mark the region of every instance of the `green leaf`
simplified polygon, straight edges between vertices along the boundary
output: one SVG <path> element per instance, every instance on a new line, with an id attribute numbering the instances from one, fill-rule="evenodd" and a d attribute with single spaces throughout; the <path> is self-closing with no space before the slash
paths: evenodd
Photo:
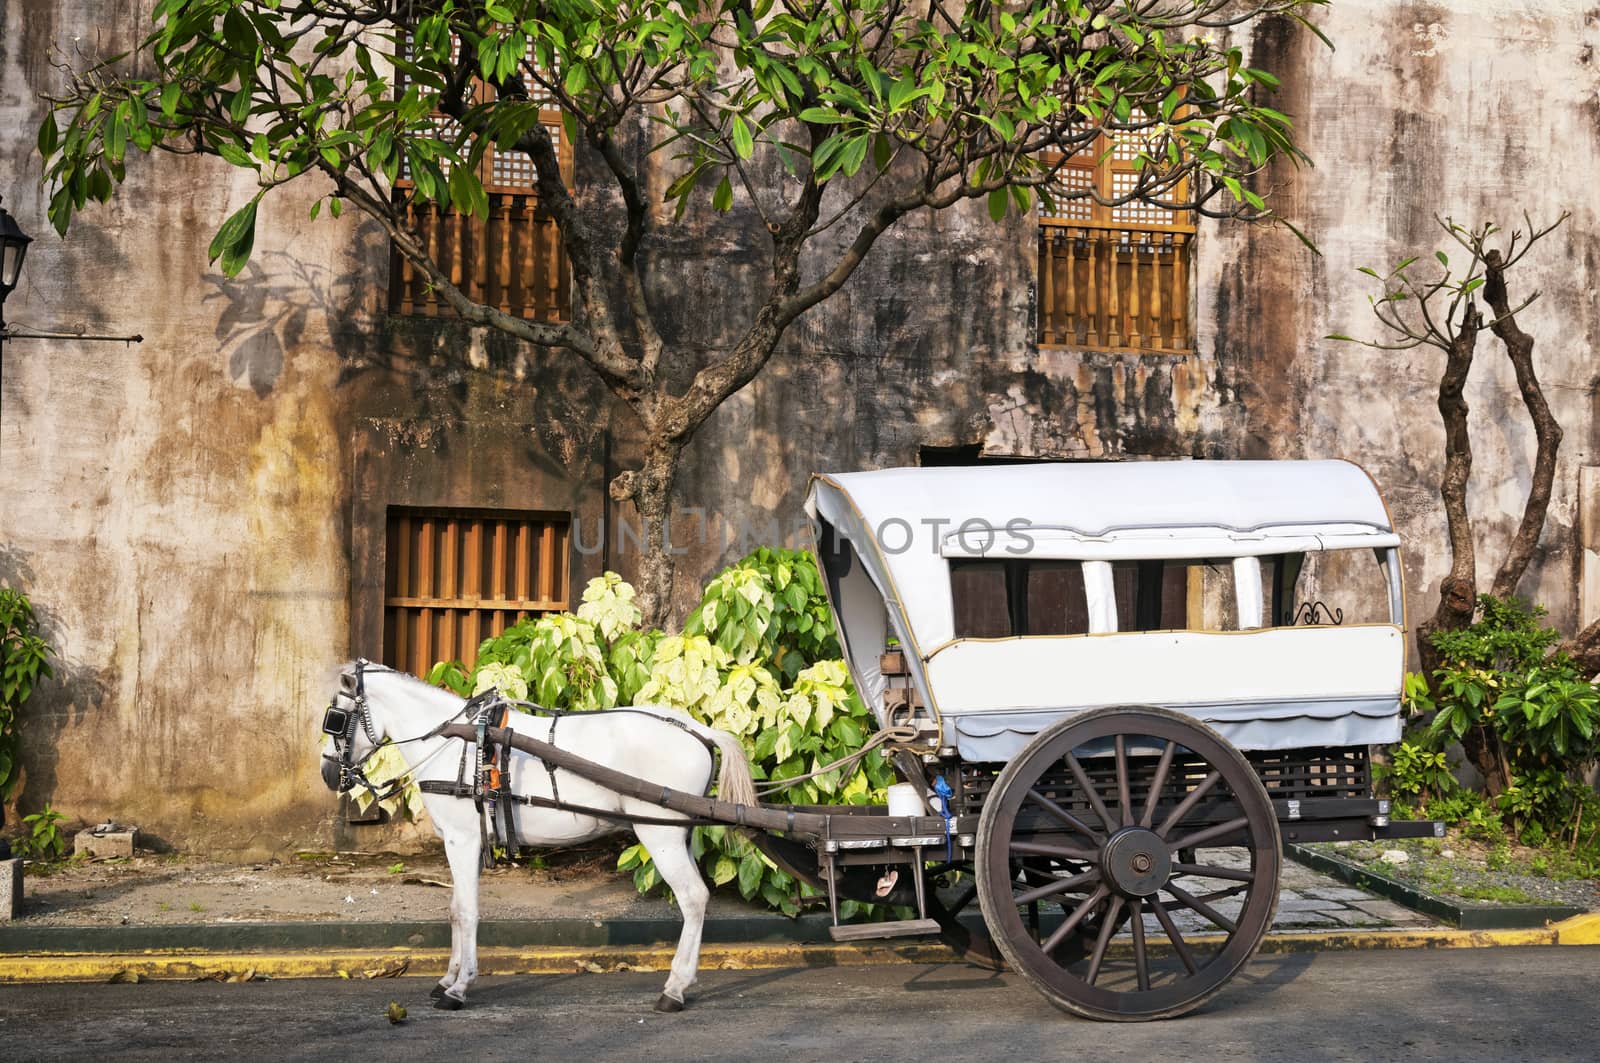
<path id="1" fill-rule="evenodd" d="M 738 884 L 741 895 L 748 900 L 754 897 L 759 887 L 765 866 L 755 852 L 749 852 L 740 861 L 738 871 Z"/>
<path id="2" fill-rule="evenodd" d="M 48 158 L 55 150 L 59 142 L 59 129 L 56 122 L 54 111 L 47 111 L 44 121 L 40 125 L 38 136 L 38 149 L 40 154 Z"/>
<path id="3" fill-rule="evenodd" d="M 726 212 L 730 210 L 733 202 L 733 193 L 729 178 L 725 174 L 714 190 L 712 201 L 713 208 L 719 212 Z"/>
<path id="4" fill-rule="evenodd" d="M 223 273 L 230 277 L 236 276 L 250 257 L 255 233 L 257 206 L 261 195 L 259 192 L 250 202 L 229 217 L 215 235 L 208 248 L 208 262 L 216 262 L 220 256 Z"/>
<path id="5" fill-rule="evenodd" d="M 1007 212 L 1009 203 L 1009 194 L 1005 188 L 998 188 L 989 193 L 987 199 L 988 211 L 991 219 L 997 222 L 1003 220 Z"/>
<path id="6" fill-rule="evenodd" d="M 752 156 L 754 143 L 752 134 L 741 116 L 735 114 L 732 119 L 731 127 L 732 137 L 736 152 L 741 159 L 748 159 Z"/>
<path id="7" fill-rule="evenodd" d="M 809 107 L 801 111 L 797 117 L 802 121 L 817 124 L 843 124 L 844 118 L 834 111 L 818 107 Z"/>

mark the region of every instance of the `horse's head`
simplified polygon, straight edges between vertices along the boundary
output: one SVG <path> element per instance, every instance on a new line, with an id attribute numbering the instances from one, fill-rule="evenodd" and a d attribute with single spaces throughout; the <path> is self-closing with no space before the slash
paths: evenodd
<path id="1" fill-rule="evenodd" d="M 338 689 L 325 710 L 322 729 L 326 737 L 323 749 L 321 775 L 329 789 L 342 793 L 352 789 L 361 779 L 361 766 L 385 737 L 381 724 L 375 721 L 369 707 L 366 688 L 367 672 L 380 669 L 363 660 L 357 660 L 341 669 Z"/>

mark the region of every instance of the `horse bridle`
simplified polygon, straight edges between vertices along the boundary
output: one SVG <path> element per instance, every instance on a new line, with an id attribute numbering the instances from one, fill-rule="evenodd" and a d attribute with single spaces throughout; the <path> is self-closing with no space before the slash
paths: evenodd
<path id="1" fill-rule="evenodd" d="M 420 765 L 413 765 L 412 769 L 393 780 L 385 788 L 373 783 L 365 773 L 365 765 L 382 748 L 370 716 L 365 687 L 366 671 L 389 673 L 398 672 L 393 668 L 360 658 L 354 662 L 355 684 L 353 693 L 346 693 L 342 688 L 334 695 L 325 711 L 322 732 L 333 737 L 337 758 L 323 753 L 323 759 L 336 762 L 339 770 L 338 793 L 343 794 L 362 786 L 378 801 L 387 800 L 411 784 L 411 776 Z M 424 734 L 404 739 L 391 738 L 388 745 L 395 746 L 424 741 L 438 736 L 446 726 L 474 709 L 495 693 L 490 691 L 466 700 L 461 709 Z M 372 744 L 372 749 L 358 761 L 353 759 L 353 741 L 358 724 Z M 339 706 L 340 696 L 348 697 L 354 708 L 346 709 Z"/>
<path id="2" fill-rule="evenodd" d="M 344 794 L 362 785 L 380 800 L 386 799 L 404 787 L 405 779 L 397 780 L 386 790 L 382 790 L 367 778 L 364 766 L 379 750 L 380 744 L 369 714 L 365 686 L 365 674 L 367 670 L 391 672 L 395 669 L 358 658 L 355 662 L 355 688 L 353 694 L 346 695 L 342 688 L 332 697 L 324 715 L 322 732 L 333 737 L 337 758 L 324 754 L 322 759 L 335 761 L 339 770 L 337 793 Z M 353 757 L 353 742 L 358 723 L 372 744 L 372 749 L 357 762 Z M 339 707 L 340 696 L 348 696 L 352 703 L 351 710 Z"/>

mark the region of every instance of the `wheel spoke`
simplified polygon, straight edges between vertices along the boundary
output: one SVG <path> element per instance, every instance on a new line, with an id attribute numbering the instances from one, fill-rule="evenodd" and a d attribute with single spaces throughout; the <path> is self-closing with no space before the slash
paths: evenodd
<path id="1" fill-rule="evenodd" d="M 1168 816 L 1161 826 L 1156 829 L 1156 833 L 1165 838 L 1169 830 L 1183 819 L 1188 813 L 1222 778 L 1221 771 L 1213 770 L 1192 790 Z"/>
<path id="2" fill-rule="evenodd" d="M 1139 822 L 1141 826 L 1148 828 L 1152 825 L 1154 815 L 1158 806 L 1160 795 L 1170 770 L 1177 743 L 1168 740 L 1158 763 L 1146 802 L 1146 806 Z"/>
<path id="3" fill-rule="evenodd" d="M 1030 903 L 1048 897 L 1054 894 L 1068 892 L 1079 886 L 1095 883 L 1100 880 L 1099 870 L 1090 871 L 1063 879 L 1056 879 L 1046 884 L 1017 895 L 1014 899 L 1017 904 Z"/>
<path id="4" fill-rule="evenodd" d="M 1215 910 L 1207 902 L 1168 882 L 1163 888 L 1182 904 L 1198 913 L 1231 934 L 1237 930 L 1237 926 L 1234 922 Z"/>
<path id="5" fill-rule="evenodd" d="M 1119 733 L 1114 737 L 1114 754 L 1119 803 L 1120 825 L 1125 826 L 1130 825 L 1133 821 L 1128 772 L 1125 738 L 1123 734 Z"/>
<path id="6" fill-rule="evenodd" d="M 1250 883 L 1255 881 L 1255 872 L 1221 867 L 1181 862 L 1175 862 L 1171 865 L 1176 875 L 1190 875 Z"/>
<path id="7" fill-rule="evenodd" d="M 1249 826 L 1250 821 L 1247 816 L 1242 816 L 1201 830 L 1189 835 L 1178 841 L 1168 843 L 1174 849 L 1192 849 L 1218 838 L 1226 836 Z"/>
<path id="8" fill-rule="evenodd" d="M 1091 911 L 1093 907 L 1109 895 L 1109 891 L 1101 884 L 1091 895 L 1078 905 L 1066 919 L 1041 946 L 1045 953 L 1053 952 Z"/>
<path id="9" fill-rule="evenodd" d="M 1150 983 L 1143 918 L 1142 903 L 1136 899 L 1130 903 L 1132 935 L 1138 983 L 1140 991 L 1149 991 Z"/>
<path id="10" fill-rule="evenodd" d="M 1103 836 L 1093 830 L 1085 823 L 1056 802 L 1031 788 L 1025 798 L 1037 804 L 1047 813 L 1072 830 L 1086 836 L 1097 843 L 1103 841 Z"/>
<path id="11" fill-rule="evenodd" d="M 1069 751 L 1065 756 L 1066 763 L 1077 782 L 1084 791 L 1094 811 L 1100 817 L 1107 834 L 1113 829 L 1114 824 L 1096 788 L 1074 755 Z"/>
<path id="12" fill-rule="evenodd" d="M 1188 947 L 1166 909 L 1156 897 L 1149 897 L 1148 901 L 1179 957 L 1191 975 L 1198 973 L 1198 968 Z"/>
<path id="13" fill-rule="evenodd" d="M 1091 987 L 1095 983 L 1117 921 L 1117 917 L 1125 902 L 1121 896 L 1113 896 L 1107 910 L 1102 916 L 1102 924 L 1086 975 L 1086 981 Z"/>
<path id="14" fill-rule="evenodd" d="M 1197 900 L 1207 903 L 1236 896 L 1248 890 L 1249 884 L 1240 884 L 1221 889 L 1199 896 Z"/>
<path id="15" fill-rule="evenodd" d="M 1013 841 L 1010 846 L 1010 852 L 1032 855 L 1052 856 L 1067 859 L 1094 862 L 1098 861 L 1100 854 L 1096 851 L 1058 845 L 1052 845 L 1034 842 Z"/>

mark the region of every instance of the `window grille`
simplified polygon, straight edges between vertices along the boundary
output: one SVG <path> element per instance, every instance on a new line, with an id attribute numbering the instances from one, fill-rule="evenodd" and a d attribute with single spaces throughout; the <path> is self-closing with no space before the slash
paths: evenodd
<path id="1" fill-rule="evenodd" d="M 428 510 L 392 507 L 388 511 L 385 546 L 384 663 L 423 676 L 437 661 L 455 659 L 472 668 L 481 641 L 499 634 L 520 620 L 566 609 L 570 600 L 569 542 L 570 520 L 566 514 L 538 514 L 473 510 Z"/>
<path id="2" fill-rule="evenodd" d="M 1129 193 L 1139 181 L 1139 139 L 1131 137 L 1099 137 L 1092 146 L 1066 160 L 1046 189 L 1056 198 L 1053 207 L 1039 206 L 1038 342 L 1042 346 L 1177 353 L 1193 352 L 1189 304 L 1190 269 L 1195 228 L 1192 214 L 1137 200 L 1108 207 L 1088 197 L 1065 198 L 1091 189 L 1107 201 Z M 1169 193 L 1174 200 L 1188 195 L 1182 184 Z"/>
<path id="3" fill-rule="evenodd" d="M 514 316 L 554 323 L 570 319 L 571 294 L 568 261 L 555 220 L 538 205 L 536 168 L 525 153 L 492 148 L 484 153 L 478 172 L 488 198 L 487 218 L 461 214 L 448 205 L 411 199 L 412 178 L 404 162 L 392 192 L 405 220 L 421 237 L 427 253 L 456 287 L 468 298 Z M 392 247 L 388 306 L 393 314 L 447 316 L 454 313 L 425 274 Z M 540 117 L 556 146 L 565 180 L 572 183 L 571 152 L 559 111 L 538 85 L 531 85 L 531 96 L 541 106 Z M 448 116 L 436 115 L 432 118 L 441 140 L 459 134 L 459 126 Z M 476 80 L 472 100 L 482 103 L 495 99 L 495 89 Z M 405 92 L 404 81 L 396 81 L 397 96 Z M 448 177 L 449 163 L 441 161 L 441 167 Z"/>

